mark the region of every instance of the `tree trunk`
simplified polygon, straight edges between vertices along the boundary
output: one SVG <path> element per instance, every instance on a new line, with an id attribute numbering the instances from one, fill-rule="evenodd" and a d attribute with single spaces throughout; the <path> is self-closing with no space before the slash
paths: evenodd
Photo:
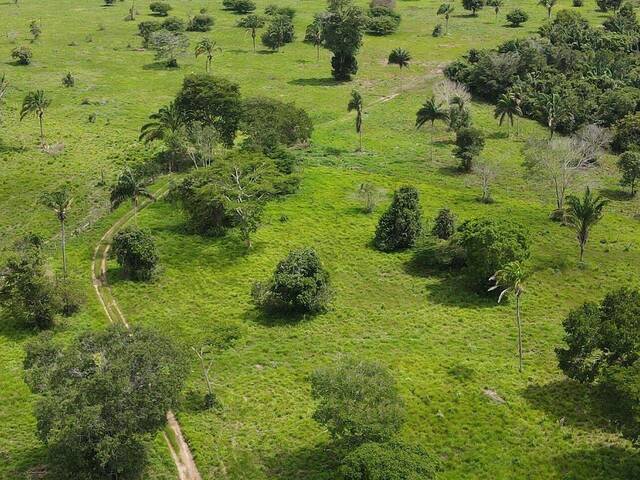
<path id="1" fill-rule="evenodd" d="M 43 115 L 41 114 L 38 115 L 39 121 L 40 131 L 41 143 L 44 143 L 44 139 L 43 120 Z"/>
<path id="2" fill-rule="evenodd" d="M 63 270 L 63 274 L 66 279 L 67 276 L 67 272 L 66 249 L 65 226 L 64 220 L 62 220 L 61 223 L 61 248 L 62 252 Z"/>
<path id="3" fill-rule="evenodd" d="M 363 139 L 362 130 L 362 126 L 359 131 L 359 151 L 362 152 L 363 150 L 363 144 L 362 137 Z"/>
<path id="4" fill-rule="evenodd" d="M 580 263 L 582 263 L 583 262 L 585 246 L 581 241 L 580 243 Z"/>
<path id="5" fill-rule="evenodd" d="M 518 341 L 519 363 L 519 371 L 522 372 L 523 368 L 523 358 L 522 335 L 522 331 L 520 313 L 520 297 L 518 293 L 516 296 L 516 319 L 518 331 Z"/>
<path id="6" fill-rule="evenodd" d="M 434 133 L 435 127 L 434 122 L 432 122 L 431 129 L 431 160 L 433 163 L 434 153 Z"/>
<path id="7" fill-rule="evenodd" d="M 317 61 L 321 60 L 320 59 L 320 45 L 319 43 L 316 47 L 317 51 Z"/>
<path id="8" fill-rule="evenodd" d="M 254 30 L 252 30 L 252 38 L 254 54 L 256 51 L 256 31 Z"/>

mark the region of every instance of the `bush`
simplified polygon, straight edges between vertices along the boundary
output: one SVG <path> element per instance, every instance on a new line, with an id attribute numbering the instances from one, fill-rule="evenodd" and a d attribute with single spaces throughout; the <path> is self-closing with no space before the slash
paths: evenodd
<path id="1" fill-rule="evenodd" d="M 75 85 L 75 79 L 72 74 L 69 71 L 62 79 L 62 85 L 68 88 L 74 87 Z"/>
<path id="2" fill-rule="evenodd" d="M 376 362 L 363 361 L 348 358 L 335 365 L 316 370 L 311 377 L 311 391 L 313 399 L 318 402 L 312 418 L 325 426 L 334 439 L 345 443 L 350 446 L 356 446 L 369 442 L 380 442 L 387 441 L 399 431 L 405 419 L 404 403 L 399 394 L 395 380 L 387 368 Z"/>
<path id="3" fill-rule="evenodd" d="M 149 6 L 150 10 L 156 15 L 161 16 L 167 16 L 168 12 L 172 10 L 172 6 L 168 3 L 162 2 L 152 2 Z"/>
<path id="4" fill-rule="evenodd" d="M 485 138 L 483 133 L 479 129 L 472 127 L 463 127 L 456 131 L 456 147 L 455 154 L 461 161 L 461 169 L 466 172 L 470 172 L 473 167 L 473 161 L 483 150 L 485 143 Z"/>
<path id="5" fill-rule="evenodd" d="M 599 8 L 601 12 L 607 12 L 610 10 L 617 10 L 621 5 L 623 0 L 596 0 L 596 3 Z"/>
<path id="6" fill-rule="evenodd" d="M 440 37 L 444 35 L 444 28 L 442 24 L 441 23 L 437 23 L 439 24 L 436 24 L 432 32 L 432 36 L 435 37 Z"/>
<path id="7" fill-rule="evenodd" d="M 346 455 L 340 468 L 341 478 L 345 480 L 427 480 L 435 478 L 436 470 L 436 462 L 425 450 L 418 446 L 409 446 L 394 442 L 389 443 L 365 443 Z"/>
<path id="8" fill-rule="evenodd" d="M 435 217 L 433 226 L 431 231 L 432 235 L 438 238 L 443 240 L 447 240 L 454 234 L 455 230 L 455 217 L 449 209 L 444 208 L 439 210 L 438 215 Z"/>
<path id="9" fill-rule="evenodd" d="M 162 24 L 157 21 L 145 21 L 138 24 L 138 28 L 139 34 L 143 39 L 143 46 L 147 47 L 148 45 L 149 39 L 152 33 L 156 32 L 162 29 Z"/>
<path id="10" fill-rule="evenodd" d="M 584 4 L 584 0 L 573 0 L 572 4 L 574 8 L 575 7 L 582 7 Z"/>
<path id="11" fill-rule="evenodd" d="M 451 240 L 464 251 L 465 263 L 465 273 L 472 286 L 481 292 L 486 292 L 490 285 L 489 278 L 509 263 L 515 261 L 523 261 L 529 257 L 529 234 L 522 226 L 512 221 L 486 218 L 467 221 L 462 224 Z"/>
<path id="12" fill-rule="evenodd" d="M 640 177 L 640 152 L 629 151 L 623 153 L 619 158 L 617 164 L 618 168 L 622 175 L 620 183 L 623 186 L 629 186 L 631 190 L 631 195 L 634 196 L 636 192 L 636 185 Z"/>
<path id="13" fill-rule="evenodd" d="M 210 16 L 205 14 L 198 14 L 191 18 L 188 25 L 187 29 L 188 31 L 203 32 L 209 31 L 213 27 L 214 23 L 214 19 Z"/>
<path id="14" fill-rule="evenodd" d="M 256 3 L 251 0 L 234 0 L 232 10 L 240 14 L 246 14 L 252 12 L 256 10 Z"/>
<path id="15" fill-rule="evenodd" d="M 370 7 L 368 14 L 368 19 L 366 25 L 367 32 L 374 35 L 388 35 L 394 33 L 398 29 L 401 19 L 400 15 L 387 7 L 381 6 Z"/>
<path id="16" fill-rule="evenodd" d="M 149 234 L 138 229 L 130 228 L 126 228 L 115 235 L 113 241 L 113 251 L 118 263 L 129 277 L 134 280 L 140 280 L 144 281 L 149 280 L 153 277 L 158 265 L 158 253 L 152 238 Z"/>
<path id="17" fill-rule="evenodd" d="M 325 311 L 332 297 L 332 291 L 330 287 L 329 274 L 323 266 L 315 250 L 310 248 L 291 251 L 286 258 L 279 262 L 271 280 L 267 284 L 256 283 L 252 292 L 252 296 L 256 305 L 267 310 L 303 312 L 314 313 Z"/>
<path id="18" fill-rule="evenodd" d="M 293 41 L 295 37 L 294 32 L 294 26 L 291 20 L 291 18 L 285 15 L 278 15 L 273 18 L 262 35 L 261 40 L 263 45 L 271 49 L 276 51 L 281 47 Z"/>
<path id="19" fill-rule="evenodd" d="M 635 150 L 640 149 L 640 113 L 634 113 L 626 116 L 615 123 L 613 130 L 612 149 L 617 153 L 621 153 L 630 150 Z"/>
<path id="20" fill-rule="evenodd" d="M 384 251 L 394 251 L 408 248 L 414 245 L 422 230 L 422 217 L 418 193 L 414 186 L 405 186 L 396 191 L 389 209 L 380 218 L 375 235 L 374 243 L 379 250 Z"/>
<path id="21" fill-rule="evenodd" d="M 161 27 L 166 30 L 172 32 L 181 32 L 186 30 L 186 26 L 185 22 L 181 19 L 176 17 L 169 17 L 163 21 Z"/>
<path id="22" fill-rule="evenodd" d="M 598 102 L 599 104 L 598 117 L 602 125 L 609 126 L 620 120 L 626 116 L 636 112 L 640 98 L 640 90 L 636 88 L 627 87 L 610 90 L 602 94 Z"/>
<path id="23" fill-rule="evenodd" d="M 529 17 L 528 13 L 520 8 L 516 8 L 507 13 L 506 18 L 509 23 L 514 27 L 518 27 L 522 24 L 528 21 Z"/>
<path id="24" fill-rule="evenodd" d="M 483 8 L 485 4 L 485 0 L 462 0 L 463 7 L 464 9 L 472 12 L 472 15 L 476 16 L 478 11 L 482 9 Z"/>
<path id="25" fill-rule="evenodd" d="M 415 266 L 422 268 L 431 269 L 442 270 L 454 268 L 458 269 L 464 266 L 465 262 L 465 252 L 458 244 L 452 241 L 441 240 L 432 235 L 423 235 L 416 241 L 415 251 L 412 260 Z"/>
<path id="26" fill-rule="evenodd" d="M 33 54 L 30 48 L 24 46 L 20 46 L 13 49 L 11 53 L 11 57 L 15 60 L 17 64 L 22 65 L 29 65 L 31 62 Z"/>
<path id="27" fill-rule="evenodd" d="M 288 17 L 289 19 L 293 20 L 296 12 L 294 8 L 290 7 L 281 7 L 277 5 L 272 4 L 265 7 L 265 14 L 272 16 L 279 16 L 283 15 Z"/>

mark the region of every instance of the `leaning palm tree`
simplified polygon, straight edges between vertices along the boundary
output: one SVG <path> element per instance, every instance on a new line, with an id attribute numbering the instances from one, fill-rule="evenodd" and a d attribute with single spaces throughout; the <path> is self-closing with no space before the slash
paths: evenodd
<path id="1" fill-rule="evenodd" d="M 359 146 L 358 151 L 363 151 L 362 140 L 362 130 L 363 108 L 363 100 L 361 95 L 357 90 L 352 90 L 351 98 L 348 104 L 348 112 L 355 111 L 356 115 L 355 123 L 356 131 L 359 136 Z"/>
<path id="2" fill-rule="evenodd" d="M 516 301 L 516 322 L 518 333 L 519 372 L 522 372 L 523 366 L 522 329 L 520 310 L 520 299 L 524 289 L 523 284 L 525 276 L 525 272 L 520 262 L 514 261 L 505 265 L 503 269 L 497 271 L 489 280 L 496 283 L 488 291 L 500 289 L 500 293 L 498 299 L 499 304 L 504 297 L 513 294 Z"/>
<path id="3" fill-rule="evenodd" d="M 65 278 L 67 274 L 66 245 L 65 222 L 73 200 L 67 187 L 65 187 L 60 190 L 44 194 L 41 198 L 41 202 L 44 206 L 53 210 L 60 224 L 61 230 L 61 245 L 63 265 L 63 271 Z"/>
<path id="4" fill-rule="evenodd" d="M 522 115 L 522 111 L 516 98 L 513 94 L 505 93 L 498 98 L 494 112 L 494 118 L 499 119 L 499 124 L 501 127 L 505 119 L 508 119 L 511 127 L 514 127 L 514 119 Z"/>
<path id="5" fill-rule="evenodd" d="M 402 75 L 402 68 L 408 68 L 411 60 L 412 59 L 410 53 L 406 50 L 402 48 L 395 48 L 390 52 L 388 59 L 388 64 L 394 64 L 399 66 L 400 70 L 400 75 Z M 401 91 L 402 89 L 402 80 L 400 80 L 401 84 Z"/>
<path id="6" fill-rule="evenodd" d="M 41 143 L 44 143 L 44 139 L 43 118 L 47 109 L 51 105 L 51 100 L 48 98 L 43 90 L 30 91 L 26 96 L 25 95 L 20 113 L 20 118 L 21 122 L 27 115 L 34 114 L 38 117 L 39 122 Z"/>
<path id="7" fill-rule="evenodd" d="M 448 33 L 449 18 L 455 9 L 454 5 L 450 3 L 444 3 L 442 4 L 441 4 L 437 11 L 437 15 L 443 15 L 445 19 L 445 35 L 449 34 Z"/>
<path id="8" fill-rule="evenodd" d="M 557 0 L 538 0 L 538 5 L 542 6 L 547 10 L 548 18 L 551 18 L 552 10 L 553 7 L 557 4 Z"/>
<path id="9" fill-rule="evenodd" d="M 257 15 L 253 14 L 247 16 L 243 18 L 238 22 L 238 26 L 246 29 L 251 35 L 253 43 L 253 47 L 254 53 L 256 50 L 256 44 L 257 30 L 264 27 L 265 23 L 264 19 Z"/>
<path id="10" fill-rule="evenodd" d="M 139 197 L 144 197 L 153 200 L 156 198 L 146 189 L 148 183 L 138 175 L 129 167 L 126 166 L 111 189 L 110 197 L 112 210 L 116 208 L 122 203 L 127 200 L 131 200 L 134 212 L 134 218 L 137 218 L 138 202 Z"/>
<path id="11" fill-rule="evenodd" d="M 588 186 L 582 198 L 573 195 L 567 196 L 566 203 L 568 204 L 567 213 L 568 224 L 574 228 L 580 248 L 580 262 L 583 262 L 585 248 L 588 241 L 589 235 L 592 227 L 599 222 L 604 213 L 604 208 L 609 201 L 598 195 L 593 194 Z"/>
<path id="12" fill-rule="evenodd" d="M 206 73 L 209 73 L 210 69 L 214 56 L 215 52 L 221 52 L 222 50 L 219 46 L 218 48 L 216 41 L 206 38 L 204 38 L 196 45 L 195 50 L 195 56 L 196 58 L 202 55 L 206 55 L 206 64 L 205 62 Z"/>
<path id="13" fill-rule="evenodd" d="M 446 121 L 448 117 L 448 112 L 439 101 L 437 101 L 435 96 L 433 96 L 426 101 L 418 111 L 416 115 L 416 128 L 420 128 L 428 122 L 431 122 L 431 160 L 433 160 L 433 156 L 434 146 L 433 147 L 434 138 L 435 122 L 439 120 Z"/>

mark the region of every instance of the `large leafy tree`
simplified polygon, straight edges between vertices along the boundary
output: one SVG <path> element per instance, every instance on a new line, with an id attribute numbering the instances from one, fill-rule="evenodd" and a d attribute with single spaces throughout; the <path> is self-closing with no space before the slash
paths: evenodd
<path id="1" fill-rule="evenodd" d="M 504 298 L 511 295 L 515 298 L 516 321 L 518 337 L 519 371 L 522 372 L 523 366 L 522 326 L 520 313 L 521 301 L 521 297 L 524 292 L 524 287 L 525 271 L 520 261 L 514 261 L 508 263 L 501 269 L 496 272 L 489 280 L 496 283 L 488 291 L 499 290 L 498 303 Z"/>
<path id="2" fill-rule="evenodd" d="M 27 115 L 36 115 L 38 118 L 40 130 L 40 138 L 43 143 L 45 138 L 43 124 L 43 120 L 46 112 L 51 103 L 51 99 L 48 98 L 43 90 L 30 91 L 25 97 L 24 97 L 20 113 L 20 120 L 22 121 Z"/>
<path id="3" fill-rule="evenodd" d="M 257 30 L 264 27 L 265 21 L 263 17 L 253 14 L 252 15 L 248 15 L 239 20 L 238 26 L 244 28 L 250 32 L 252 39 L 254 53 L 256 50 L 256 44 Z"/>
<path id="4" fill-rule="evenodd" d="M 593 194 L 590 188 L 587 187 L 582 198 L 572 195 L 567 198 L 567 213 L 568 223 L 574 228 L 580 248 L 580 262 L 582 262 L 584 257 L 584 253 L 592 227 L 600 221 L 604 214 L 604 208 L 609 201 L 598 195 Z"/>
<path id="5" fill-rule="evenodd" d="M 443 106 L 441 102 L 437 100 L 435 96 L 433 96 L 426 101 L 418 111 L 416 115 L 416 128 L 420 128 L 427 123 L 431 123 L 431 160 L 433 160 L 434 148 L 434 141 L 435 121 L 446 121 L 448 118 L 448 112 Z"/>
<path id="6" fill-rule="evenodd" d="M 41 203 L 55 213 L 56 217 L 60 224 L 61 232 L 61 246 L 63 265 L 63 272 L 66 277 L 67 273 L 66 240 L 65 223 L 73 201 L 69 188 L 65 187 L 61 189 L 50 193 L 44 194 L 41 199 Z"/>
<path id="7" fill-rule="evenodd" d="M 27 345 L 24 363 L 26 380 L 33 392 L 39 394 L 36 411 L 38 436 L 46 445 L 58 478 L 129 478 L 138 475 L 144 465 L 146 442 L 166 424 L 166 412 L 175 407 L 188 371 L 183 355 L 169 339 L 152 331 L 136 327 L 131 330 L 119 325 L 114 325 L 103 331 L 85 333 L 67 346 L 63 346 L 46 333 Z"/>
<path id="8" fill-rule="evenodd" d="M 222 50 L 217 44 L 216 42 L 208 38 L 204 38 L 200 40 L 196 46 L 194 51 L 196 58 L 202 55 L 206 56 L 206 60 L 205 67 L 206 73 L 210 73 L 211 66 L 214 56 L 216 52 L 221 52 Z"/>
<path id="9" fill-rule="evenodd" d="M 351 97 L 347 108 L 349 112 L 354 111 L 356 112 L 355 125 L 356 131 L 359 136 L 359 146 L 358 151 L 362 151 L 362 135 L 363 129 L 362 130 L 363 115 L 363 100 L 361 95 L 357 90 L 352 90 Z"/>
<path id="10" fill-rule="evenodd" d="M 391 204 L 388 209 L 380 218 L 375 234 L 374 243 L 379 250 L 383 251 L 395 251 L 405 249 L 414 245 L 422 230 L 422 214 L 419 199 L 418 191 L 413 186 L 404 186 L 394 192 L 394 196 Z"/>
<path id="11" fill-rule="evenodd" d="M 352 0 L 329 0 L 329 8 L 323 24 L 324 46 L 334 54 L 331 61 L 332 67 L 332 75 L 337 80 L 350 80 L 352 75 L 357 74 L 358 66 L 356 56 L 362 44 L 363 33 L 367 20 L 362 9 L 354 5 Z"/>

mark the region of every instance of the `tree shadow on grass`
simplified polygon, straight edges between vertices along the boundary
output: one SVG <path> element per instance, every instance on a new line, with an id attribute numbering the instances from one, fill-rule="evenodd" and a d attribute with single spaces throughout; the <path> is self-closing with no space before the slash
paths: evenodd
<path id="1" fill-rule="evenodd" d="M 551 463 L 564 480 L 636 480 L 640 478 L 640 457 L 636 450 L 623 448 L 615 446 L 602 446 L 594 449 L 586 449 L 567 453 L 553 458 Z"/>
<path id="2" fill-rule="evenodd" d="M 308 78 L 296 79 L 286 82 L 291 85 L 304 86 L 336 86 L 342 83 L 334 79 L 329 77 L 330 78 Z"/>
<path id="3" fill-rule="evenodd" d="M 180 70 L 180 66 L 171 67 L 173 66 L 168 66 L 166 62 L 164 62 L 158 61 L 160 62 L 155 62 L 144 65 L 143 65 L 142 69 L 144 70 L 151 71 L 171 71 Z"/>
<path id="4" fill-rule="evenodd" d="M 462 171 L 458 165 L 445 165 L 437 168 L 437 172 L 442 175 L 452 177 L 457 177 L 462 176 L 466 174 L 466 172 Z"/>
<path id="5" fill-rule="evenodd" d="M 338 477 L 336 472 L 342 455 L 330 444 L 326 443 L 310 447 L 302 448 L 292 452 L 283 452 L 266 460 L 266 466 L 269 473 L 269 477 L 278 480 L 297 480 L 301 479 L 310 480 L 333 480 Z"/>
<path id="6" fill-rule="evenodd" d="M 267 327 L 293 327 L 299 324 L 299 323 L 311 320 L 321 314 L 312 314 L 293 311 L 287 312 L 269 311 L 256 307 L 252 309 L 246 310 L 243 315 L 244 320 Z"/>
<path id="7" fill-rule="evenodd" d="M 629 201 L 635 198 L 630 192 L 620 189 L 601 189 L 599 192 L 602 196 L 610 200 L 617 201 Z"/>
<path id="8" fill-rule="evenodd" d="M 0 336 L 5 338 L 14 342 L 20 342 L 37 336 L 38 331 L 31 327 L 25 325 L 15 318 L 8 314 L 8 312 L 4 312 L 0 309 Z"/>

